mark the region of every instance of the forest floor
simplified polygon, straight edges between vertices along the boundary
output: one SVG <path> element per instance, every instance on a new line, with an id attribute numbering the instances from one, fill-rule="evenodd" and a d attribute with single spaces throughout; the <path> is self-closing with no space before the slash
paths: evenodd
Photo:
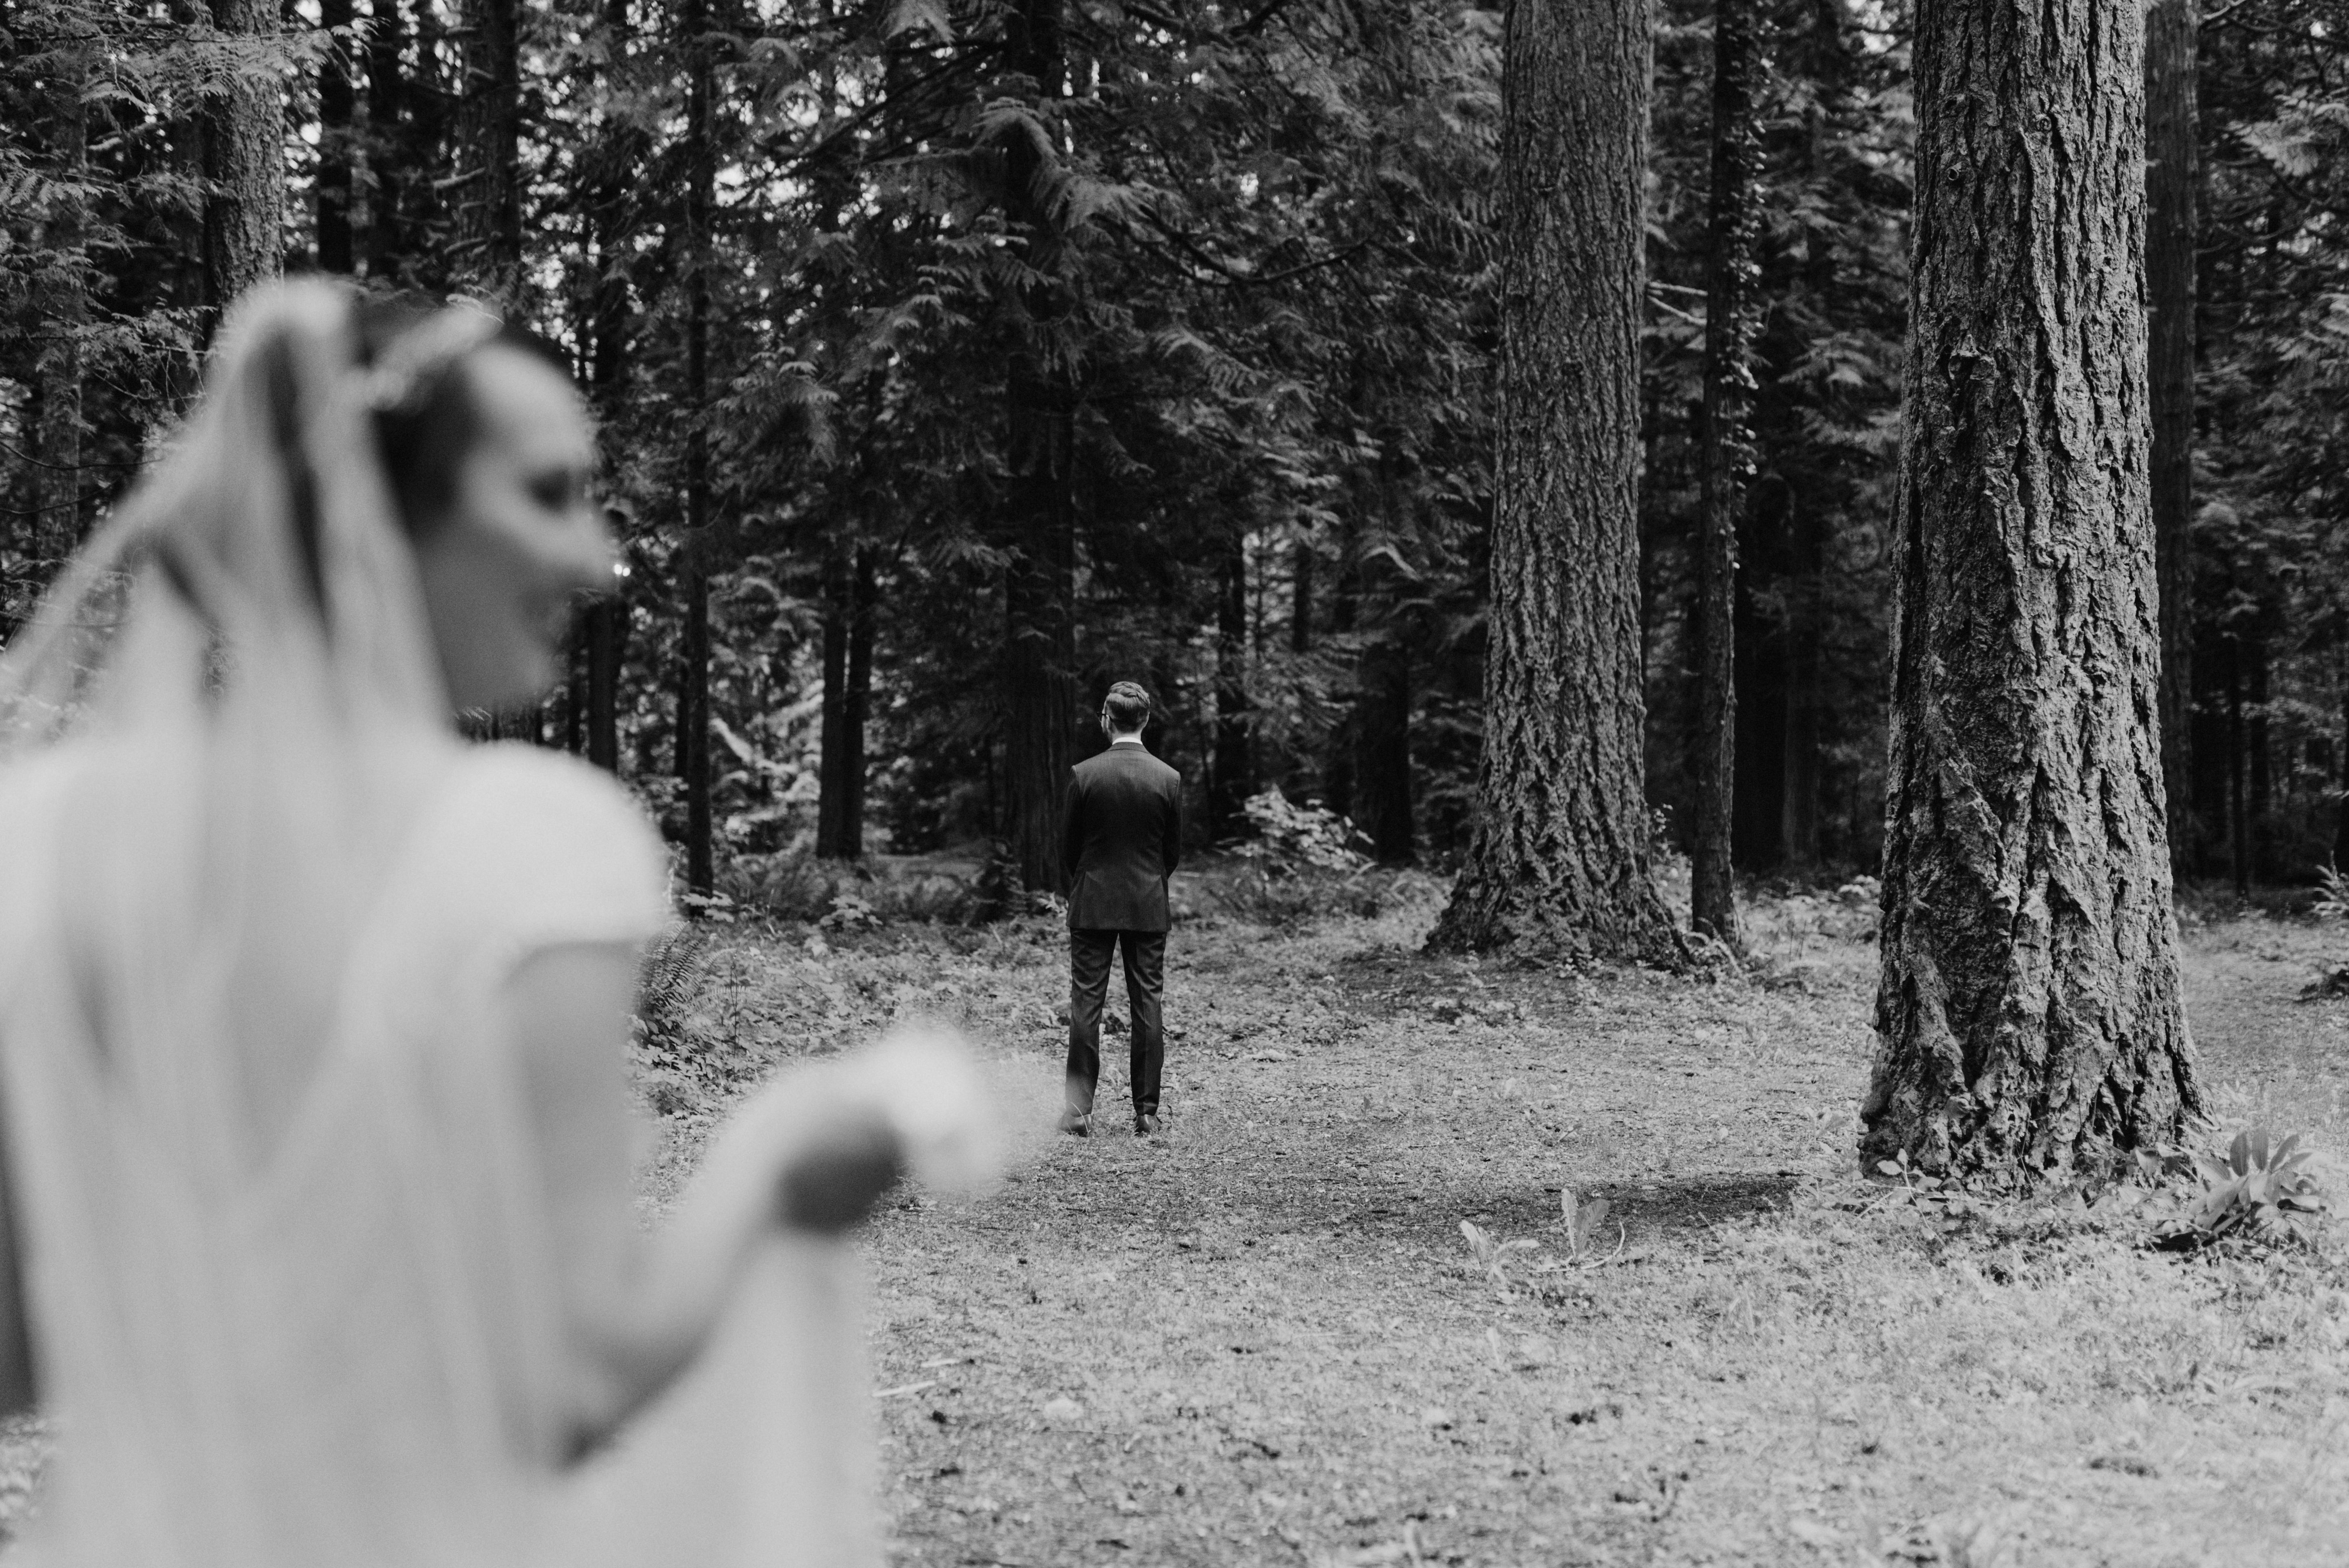
<path id="1" fill-rule="evenodd" d="M 1091 1140 L 1050 1132 L 1061 1070 L 1065 940 L 1049 922 L 734 937 L 717 949 L 690 1031 L 753 1053 L 829 1049 L 897 1015 L 950 1017 L 978 1041 L 1021 1130 L 1019 1168 L 1000 1194 L 969 1206 L 902 1202 L 868 1237 L 886 1496 L 896 1563 L 1037 1568 L 1201 1564 L 2340 1564 L 2349 1552 L 2349 1276 L 2337 1231 L 2323 1254 L 2189 1260 L 2145 1249 L 2143 1227 L 2059 1205 L 1965 1217 L 1853 1176 L 1854 1109 L 1869 1066 L 1873 913 L 1857 893 L 1760 900 L 1752 975 L 1705 982 L 1631 970 L 1577 976 L 1418 955 L 1440 894 L 1424 878 L 1391 887 L 1386 913 L 1266 926 L 1219 915 L 1185 923 L 1170 946 L 1165 1136 L 1143 1142 L 1124 1130 L 1122 1048 L 1114 1039 Z M 2187 922 L 2190 1011 L 2221 1123 L 2309 1130 L 2335 1155 L 2348 1146 L 2349 1002 L 2295 1002 L 2349 933 L 2257 915 Z M 1611 1204 L 1595 1263 L 1572 1263 L 1560 1219 L 1560 1189 Z M 655 1194 L 669 1185 L 723 1095 L 686 1091 Z M 1472 1259 L 1461 1222 L 1514 1242 L 1498 1281 Z"/>
<path id="2" fill-rule="evenodd" d="M 866 1236 L 885 1500 L 898 1568 L 1661 1564 L 2341 1564 L 2349 1551 L 2349 1238 L 2336 1226 L 2321 1252 L 2208 1260 L 2147 1251 L 2141 1222 L 2054 1204 L 1961 1215 L 1853 1174 L 1854 1112 L 1869 1065 L 1873 909 L 1865 891 L 1756 899 L 1749 973 L 1705 981 L 1631 970 L 1570 975 L 1419 955 L 1442 891 L 1424 876 L 1384 882 L 1381 911 L 1311 918 L 1216 892 L 1185 872 L 1181 903 L 1288 917 L 1195 913 L 1170 944 L 1165 1135 L 1144 1142 L 1124 1130 L 1123 1042 L 1112 1039 L 1093 1139 L 1053 1135 L 1064 1036 L 1065 935 L 1042 916 L 993 925 L 734 926 L 696 956 L 643 1075 L 667 1131 L 644 1194 L 657 1212 L 740 1087 L 785 1064 L 854 1046 L 895 1017 L 944 1016 L 969 1032 L 1017 1128 L 1013 1176 L 978 1203 L 897 1201 Z M 2349 945 L 2344 928 L 2248 913 L 2185 922 L 2190 1011 L 2220 1121 L 2310 1131 L 2329 1151 L 2336 1202 L 2348 1143 L 2349 1002 L 2293 999 Z M 20 1512 L 43 1434 L 26 1423 L 0 1433 L 0 1517 Z M 1560 1219 L 1560 1190 L 1610 1204 L 1593 1257 L 1576 1260 Z M 1461 1222 L 1511 1243 L 1497 1278 L 1472 1257 Z"/>

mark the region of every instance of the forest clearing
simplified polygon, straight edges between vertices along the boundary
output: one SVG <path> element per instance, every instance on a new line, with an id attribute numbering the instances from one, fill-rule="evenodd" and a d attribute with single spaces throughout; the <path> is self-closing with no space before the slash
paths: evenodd
<path id="1" fill-rule="evenodd" d="M 1061 932 L 1042 916 L 977 932 L 938 924 L 729 935 L 708 951 L 681 1028 L 709 1046 L 652 1065 L 650 1091 L 674 1112 L 651 1201 L 670 1191 L 734 1073 L 867 1035 L 893 1016 L 943 1015 L 971 1032 L 1028 1128 L 1010 1185 L 973 1208 L 904 1201 L 871 1233 L 874 1368 L 895 1562 L 908 1564 L 2330 1563 L 2349 1553 L 2349 1284 L 2336 1250 L 2205 1260 L 2149 1251 L 2143 1219 L 2061 1202 L 1958 1212 L 1855 1175 L 1853 1112 L 1872 1052 L 1873 898 L 1806 894 L 1754 900 L 1752 975 L 1707 983 L 1630 968 L 1576 975 L 1419 955 L 1441 887 L 1413 874 L 1387 883 L 1386 910 L 1275 928 L 1210 913 L 1179 927 L 1169 966 L 1167 1136 L 1050 1137 L 1063 1041 Z M 2343 1143 L 2349 1003 L 2292 1000 L 2337 952 L 2336 930 L 2253 913 L 2188 925 L 2189 1005 L 2221 1125 L 2309 1130 L 2336 1161 Z M 1559 1189 L 1609 1202 L 1588 1266 L 1567 1266 Z M 1470 1254 L 1464 1219 L 1506 1243 L 1505 1293 Z"/>

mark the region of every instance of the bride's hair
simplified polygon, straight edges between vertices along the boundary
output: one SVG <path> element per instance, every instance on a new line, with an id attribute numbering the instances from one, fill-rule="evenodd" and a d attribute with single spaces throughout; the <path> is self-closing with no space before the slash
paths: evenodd
<path id="1" fill-rule="evenodd" d="M 402 529 L 412 539 L 423 539 L 447 516 L 460 464 L 481 434 L 482 421 L 463 366 L 472 354 L 491 346 L 512 348 L 543 363 L 569 379 L 574 370 L 564 350 L 539 335 L 504 321 L 475 339 L 455 332 L 456 352 L 426 350 L 415 365 L 395 368 L 378 390 L 371 425 L 378 455 Z M 369 368 L 398 364 L 404 347 L 421 338 L 431 339 L 450 318 L 449 305 L 415 293 L 363 296 L 354 306 L 357 359 Z"/>
<path id="2" fill-rule="evenodd" d="M 148 474 L 68 562 L 0 663 L 0 759 L 58 739 L 179 680 L 196 659 L 214 697 L 261 687 L 282 722 L 295 705 L 330 725 L 368 714 L 438 725 L 446 715 L 438 663 L 427 644 L 409 542 L 447 513 L 455 467 L 483 428 L 461 366 L 477 349 L 500 343 L 561 365 L 559 351 L 471 304 L 435 306 L 414 296 L 370 301 L 345 284 L 301 279 L 255 291 L 233 308 L 211 361 L 202 395 Z"/>

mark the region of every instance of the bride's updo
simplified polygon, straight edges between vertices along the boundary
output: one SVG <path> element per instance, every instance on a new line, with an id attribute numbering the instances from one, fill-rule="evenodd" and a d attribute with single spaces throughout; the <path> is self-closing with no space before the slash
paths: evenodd
<path id="1" fill-rule="evenodd" d="M 473 352 L 494 346 L 517 350 L 570 377 L 574 368 L 562 348 L 539 335 L 488 315 L 470 304 L 443 304 L 418 294 L 358 296 L 354 304 L 357 357 L 367 376 L 376 447 L 398 521 L 411 540 L 425 537 L 445 518 L 452 500 L 454 478 L 466 454 L 481 435 L 482 422 L 464 367 Z"/>

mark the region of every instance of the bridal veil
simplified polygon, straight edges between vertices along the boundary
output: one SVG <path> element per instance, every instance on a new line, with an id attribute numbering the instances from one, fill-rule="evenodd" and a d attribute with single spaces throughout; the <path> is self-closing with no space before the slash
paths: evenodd
<path id="1" fill-rule="evenodd" d="M 498 984 L 518 940 L 639 938 L 662 918 L 659 847 L 616 789 L 589 770 L 523 748 L 464 748 L 451 736 L 412 563 L 375 449 L 372 418 L 494 325 L 460 307 L 364 363 L 347 290 L 296 282 L 250 297 L 227 323 L 204 397 L 148 479 L 77 555 L 0 664 L 0 1078 L 41 1381 L 62 1445 L 39 1522 L 18 1556 L 90 1568 L 864 1568 L 877 1562 L 854 1274 L 837 1243 L 770 1239 L 697 1364 L 604 1455 L 565 1469 L 546 1423 L 564 1331 L 519 1080 L 502 1040 Z"/>

